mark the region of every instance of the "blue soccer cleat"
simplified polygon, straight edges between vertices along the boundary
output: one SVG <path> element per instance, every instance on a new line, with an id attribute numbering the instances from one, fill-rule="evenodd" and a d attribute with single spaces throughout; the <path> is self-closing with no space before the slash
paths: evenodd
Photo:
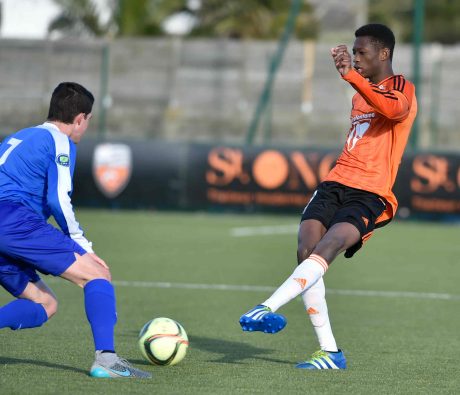
<path id="1" fill-rule="evenodd" d="M 311 370 L 320 369 L 346 369 L 346 359 L 342 351 L 340 350 L 337 352 L 330 352 L 321 350 L 312 354 L 311 359 L 307 361 L 297 364 L 296 367 L 302 369 L 313 369 Z"/>
<path id="2" fill-rule="evenodd" d="M 287 322 L 286 318 L 282 315 L 273 313 L 269 307 L 262 305 L 258 305 L 240 317 L 239 323 L 244 331 L 260 331 L 266 333 L 276 333 L 282 330 L 286 326 Z"/>
<path id="3" fill-rule="evenodd" d="M 150 378 L 153 376 L 148 372 L 146 372 L 133 367 L 126 360 L 119 357 L 114 353 L 103 353 L 100 351 L 96 351 L 96 356 L 95 361 L 91 367 L 89 375 L 96 378 Z"/>

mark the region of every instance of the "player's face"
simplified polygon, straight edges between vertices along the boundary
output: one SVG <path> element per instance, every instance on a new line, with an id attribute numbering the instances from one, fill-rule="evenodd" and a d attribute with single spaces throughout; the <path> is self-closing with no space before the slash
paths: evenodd
<path id="1" fill-rule="evenodd" d="M 69 137 L 76 144 L 78 144 L 85 133 L 89 125 L 90 120 L 92 117 L 92 113 L 88 114 L 85 114 L 81 113 L 75 118 L 73 131 L 72 132 Z"/>
<path id="2" fill-rule="evenodd" d="M 380 74 L 382 66 L 381 55 L 381 51 L 376 45 L 372 43 L 370 37 L 366 36 L 357 37 L 354 43 L 353 50 L 353 63 L 354 67 L 363 77 L 368 78 L 373 82 L 373 77 Z"/>

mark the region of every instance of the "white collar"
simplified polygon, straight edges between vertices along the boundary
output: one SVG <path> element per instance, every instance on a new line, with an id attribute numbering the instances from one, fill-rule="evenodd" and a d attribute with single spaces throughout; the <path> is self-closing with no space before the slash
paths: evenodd
<path id="1" fill-rule="evenodd" d="M 38 126 L 42 126 L 49 129 L 50 128 L 51 128 L 62 133 L 58 127 L 54 124 L 50 122 L 45 121 L 47 122 L 45 122 L 41 125 Z"/>

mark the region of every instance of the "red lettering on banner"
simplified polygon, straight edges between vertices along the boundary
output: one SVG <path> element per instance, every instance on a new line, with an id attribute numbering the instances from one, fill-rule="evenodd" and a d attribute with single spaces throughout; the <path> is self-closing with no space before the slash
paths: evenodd
<path id="1" fill-rule="evenodd" d="M 222 186 L 230 184 L 234 180 L 238 178 L 242 183 L 249 183 L 249 178 L 243 171 L 243 155 L 242 150 L 231 148 L 215 148 L 208 154 L 208 162 L 212 169 L 206 172 L 206 180 L 210 185 Z"/>
<path id="2" fill-rule="evenodd" d="M 273 150 L 267 150 L 259 154 L 254 161 L 252 170 L 255 181 L 262 187 L 268 189 L 275 189 L 281 187 L 287 179 L 289 174 L 289 163 L 281 152 Z"/>
<path id="3" fill-rule="evenodd" d="M 304 183 L 310 190 L 314 190 L 318 184 L 318 179 L 316 175 L 307 161 L 305 156 L 300 152 L 296 151 L 291 154 L 291 159 L 295 167 Z"/>
<path id="4" fill-rule="evenodd" d="M 303 207 L 308 200 L 308 196 L 326 176 L 336 161 L 336 155 L 328 154 L 322 157 L 320 153 L 314 152 L 307 154 L 300 151 L 283 152 L 275 149 L 269 149 L 261 151 L 255 155 L 251 152 L 246 154 L 251 160 L 245 159 L 245 153 L 243 149 L 224 147 L 211 149 L 208 155 L 208 168 L 205 175 L 206 181 L 210 187 L 207 191 L 207 197 L 209 201 L 224 204 L 254 204 L 278 206 L 294 206 Z"/>
<path id="5" fill-rule="evenodd" d="M 427 212 L 450 213 L 460 213 L 460 200 L 451 199 L 431 198 L 427 198 L 416 195 L 412 197 L 411 202 L 413 208 L 422 211 Z"/>
<path id="6" fill-rule="evenodd" d="M 449 192 L 453 192 L 455 189 L 455 185 L 448 177 L 448 159 L 446 158 L 432 155 L 428 155 L 424 156 L 416 156 L 413 161 L 412 165 L 414 173 L 416 177 L 411 180 L 411 188 L 414 192 L 423 193 L 431 193 L 442 187 Z"/>
<path id="7" fill-rule="evenodd" d="M 324 156 L 321 160 L 319 164 L 318 173 L 318 175 L 320 182 L 324 180 L 328 174 L 335 164 L 335 163 L 337 159 L 337 155 L 333 154 L 329 154 Z"/>

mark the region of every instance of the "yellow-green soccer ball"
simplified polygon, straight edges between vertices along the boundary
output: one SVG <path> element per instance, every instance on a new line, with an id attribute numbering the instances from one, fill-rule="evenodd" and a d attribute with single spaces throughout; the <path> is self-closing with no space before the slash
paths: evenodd
<path id="1" fill-rule="evenodd" d="M 138 343 L 141 352 L 145 359 L 155 365 L 174 365 L 178 363 L 185 357 L 189 343 L 187 335 L 182 325 L 172 319 L 164 317 L 160 317 L 151 320 L 144 325 L 139 334 Z"/>

